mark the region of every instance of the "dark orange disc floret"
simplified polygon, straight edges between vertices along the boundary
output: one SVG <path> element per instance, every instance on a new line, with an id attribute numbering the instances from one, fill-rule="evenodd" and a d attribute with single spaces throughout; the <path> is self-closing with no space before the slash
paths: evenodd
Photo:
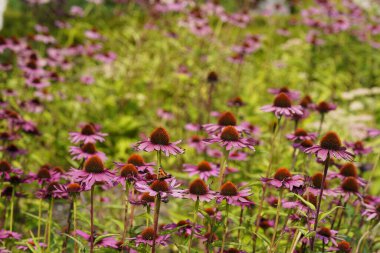
<path id="1" fill-rule="evenodd" d="M 224 253 L 237 253 L 242 252 L 238 249 L 234 248 L 231 248 L 226 250 L 225 249 Z"/>
<path id="2" fill-rule="evenodd" d="M 222 185 L 220 190 L 220 194 L 224 196 L 234 196 L 238 195 L 238 190 L 236 186 L 236 185 L 229 181 L 228 181 Z"/>
<path id="3" fill-rule="evenodd" d="M 177 227 L 191 227 L 190 222 L 185 220 L 180 220 L 180 221 L 176 223 Z"/>
<path id="4" fill-rule="evenodd" d="M 201 138 L 199 136 L 195 135 L 191 137 L 191 141 L 197 143 L 201 142 Z"/>
<path id="5" fill-rule="evenodd" d="M 340 174 L 345 177 L 355 177 L 356 179 L 357 175 L 358 177 L 357 170 L 356 166 L 352 163 L 345 163 L 340 169 Z"/>
<path id="6" fill-rule="evenodd" d="M 163 128 L 162 127 L 158 127 L 152 132 L 150 136 L 150 140 L 153 144 L 160 145 L 169 145 L 169 135 L 167 131 Z"/>
<path id="7" fill-rule="evenodd" d="M 302 136 L 307 136 L 307 132 L 303 129 L 299 128 L 294 132 L 294 135 L 299 137 Z"/>
<path id="8" fill-rule="evenodd" d="M 279 91 L 283 93 L 288 93 L 289 92 L 289 88 L 285 86 L 279 89 Z"/>
<path id="9" fill-rule="evenodd" d="M 273 105 L 277 107 L 286 108 L 291 107 L 291 101 L 289 97 L 284 93 L 279 93 L 275 98 Z"/>
<path id="10" fill-rule="evenodd" d="M 81 132 L 81 134 L 89 136 L 95 134 L 96 132 L 94 128 L 91 124 L 86 124 L 86 125 L 82 127 Z"/>
<path id="11" fill-rule="evenodd" d="M 313 146 L 313 142 L 310 140 L 303 140 L 300 145 L 305 148 L 312 147 Z"/>
<path id="12" fill-rule="evenodd" d="M 77 183 L 71 183 L 67 185 L 67 191 L 70 193 L 75 193 L 80 192 L 81 188 L 79 184 Z"/>
<path id="13" fill-rule="evenodd" d="M 231 99 L 228 101 L 232 104 L 236 106 L 240 106 L 244 105 L 244 103 L 241 97 L 236 97 Z"/>
<path id="14" fill-rule="evenodd" d="M 212 71 L 208 73 L 207 80 L 209 83 L 214 83 L 218 82 L 218 78 L 219 80 L 217 73 L 214 71 Z"/>
<path id="15" fill-rule="evenodd" d="M 211 207 L 209 208 L 205 208 L 204 211 L 210 216 L 214 216 L 216 212 L 216 209 Z"/>
<path id="16" fill-rule="evenodd" d="M 237 123 L 237 121 L 234 115 L 230 112 L 225 112 L 219 117 L 218 121 L 218 125 L 225 126 L 235 126 Z"/>
<path id="17" fill-rule="evenodd" d="M 104 166 L 103 161 L 97 156 L 95 155 L 90 157 L 85 161 L 84 166 L 84 170 L 89 173 L 103 173 L 104 171 Z"/>
<path id="18" fill-rule="evenodd" d="M 212 169 L 212 168 L 209 162 L 205 161 L 203 161 L 199 163 L 197 167 L 197 170 L 203 172 L 211 171 Z"/>
<path id="19" fill-rule="evenodd" d="M 128 163 L 129 164 L 125 164 L 120 170 L 120 176 L 123 177 L 136 176 L 138 175 L 138 171 L 136 167 L 132 164 Z"/>
<path id="20" fill-rule="evenodd" d="M 300 105 L 304 108 L 308 107 L 309 104 L 312 103 L 312 100 L 310 96 L 308 95 L 307 95 L 303 97 L 300 102 Z"/>
<path id="21" fill-rule="evenodd" d="M 153 191 L 160 192 L 168 192 L 170 188 L 169 187 L 168 183 L 164 180 L 155 180 L 150 186 L 150 187 Z"/>
<path id="22" fill-rule="evenodd" d="M 86 153 L 89 154 L 95 154 L 97 151 L 95 145 L 92 143 L 85 143 L 87 144 L 83 144 L 81 147 L 81 150 Z"/>
<path id="23" fill-rule="evenodd" d="M 337 248 L 340 250 L 337 252 L 346 253 L 350 253 L 351 251 L 351 246 L 349 242 L 345 241 L 342 241 L 338 243 Z"/>
<path id="24" fill-rule="evenodd" d="M 141 197 L 141 200 L 147 203 L 154 203 L 155 199 L 156 198 L 150 195 L 148 194 L 150 193 L 143 193 Z"/>
<path id="25" fill-rule="evenodd" d="M 37 178 L 42 179 L 47 179 L 51 178 L 51 175 L 49 169 L 43 166 L 44 167 L 41 167 L 37 173 Z"/>
<path id="26" fill-rule="evenodd" d="M 317 206 L 317 198 L 313 193 L 309 192 L 308 193 L 303 195 L 303 198 L 307 201 L 311 203 L 315 206 Z"/>
<path id="27" fill-rule="evenodd" d="M 275 179 L 280 181 L 284 181 L 283 180 L 291 177 L 292 175 L 288 169 L 286 168 L 279 168 L 276 172 L 274 176 Z"/>
<path id="28" fill-rule="evenodd" d="M 354 148 L 360 150 L 364 148 L 364 145 L 362 141 L 356 141 L 354 144 Z"/>
<path id="29" fill-rule="evenodd" d="M 331 131 L 324 135 L 320 142 L 320 146 L 325 149 L 334 150 L 338 150 L 340 149 L 342 144 L 340 139 L 338 135 L 335 132 Z"/>
<path id="30" fill-rule="evenodd" d="M 192 194 L 200 196 L 200 195 L 204 195 L 208 193 L 208 188 L 206 184 L 203 180 L 199 179 L 195 179 L 190 185 L 189 188 L 189 192 Z"/>
<path id="31" fill-rule="evenodd" d="M 141 235 L 141 237 L 145 240 L 152 240 L 154 239 L 156 235 L 154 229 L 152 227 L 148 227 L 146 228 L 142 231 L 140 235 Z"/>
<path id="32" fill-rule="evenodd" d="M 7 161 L 3 160 L 4 161 L 0 161 L 0 172 L 7 172 L 11 171 L 11 166 Z"/>
<path id="33" fill-rule="evenodd" d="M 138 154 L 133 154 L 128 158 L 127 163 L 132 164 L 136 166 L 143 166 L 145 163 L 143 157 Z"/>
<path id="34" fill-rule="evenodd" d="M 224 128 L 221 134 L 221 139 L 225 141 L 238 141 L 239 139 L 239 134 L 237 130 L 232 126 L 228 126 Z"/>
<path id="35" fill-rule="evenodd" d="M 330 229 L 326 227 L 323 227 L 319 229 L 318 234 L 319 234 L 323 236 L 328 237 L 328 238 L 332 236 Z"/>
<path id="36" fill-rule="evenodd" d="M 323 174 L 319 172 L 317 173 L 316 173 L 312 176 L 312 180 L 313 186 L 319 189 L 321 188 L 323 178 Z M 328 188 L 327 187 L 327 183 L 325 179 L 324 185 L 324 189 Z"/>
<path id="37" fill-rule="evenodd" d="M 318 112 L 319 111 L 321 113 L 327 113 L 330 109 L 330 107 L 328 103 L 324 101 L 323 101 L 319 103 L 316 108 Z"/>
<path id="38" fill-rule="evenodd" d="M 358 193 L 357 192 L 359 191 L 359 185 L 357 179 L 354 177 L 348 177 L 344 179 L 341 185 L 342 189 L 346 192 Z"/>

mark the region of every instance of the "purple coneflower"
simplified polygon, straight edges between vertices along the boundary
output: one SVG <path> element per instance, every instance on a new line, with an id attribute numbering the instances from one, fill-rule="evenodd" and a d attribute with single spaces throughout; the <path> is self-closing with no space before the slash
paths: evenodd
<path id="1" fill-rule="evenodd" d="M 153 242 L 155 239 L 155 243 L 160 245 L 165 246 L 168 244 L 168 239 L 169 241 L 170 236 L 169 234 L 163 235 L 157 235 L 152 227 L 147 227 L 138 235 L 134 238 L 131 239 L 134 240 L 137 246 L 141 244 L 150 245 L 148 246 L 153 246 Z"/>
<path id="2" fill-rule="evenodd" d="M 345 142 L 345 145 L 353 151 L 355 155 L 359 155 L 360 156 L 369 154 L 374 150 L 370 147 L 365 147 L 363 142 L 361 141 L 357 141 L 355 142 Z"/>
<path id="3" fill-rule="evenodd" d="M 2 229 L 1 231 L 0 229 L 0 241 L 4 241 L 6 239 L 11 239 L 20 240 L 22 236 L 22 235 L 16 232 L 14 232 Z"/>
<path id="4" fill-rule="evenodd" d="M 49 165 L 45 165 L 41 166 L 37 173 L 31 173 L 30 176 L 33 179 L 37 181 L 40 185 L 44 183 L 48 183 L 55 182 L 59 181 L 62 175 L 60 172 L 49 167 Z"/>
<path id="5" fill-rule="evenodd" d="M 72 146 L 70 148 L 70 154 L 74 160 L 78 160 L 87 159 L 91 156 L 93 155 L 97 155 L 99 157 L 104 161 L 107 159 L 106 156 L 103 152 L 97 150 L 96 147 L 94 143 L 84 143 L 86 144 L 82 144 L 80 147 Z"/>
<path id="6" fill-rule="evenodd" d="M 244 189 L 239 191 L 236 185 L 229 181 L 228 181 L 222 185 L 220 189 L 220 191 L 217 196 L 217 202 L 219 203 L 223 201 L 225 199 L 227 203 L 231 205 L 241 206 L 245 204 L 245 203 L 249 203 L 252 202 L 246 198 L 251 195 L 250 189 Z"/>
<path id="7" fill-rule="evenodd" d="M 29 240 L 25 242 L 25 245 L 21 245 L 17 246 L 17 249 L 21 250 L 26 251 L 30 249 L 30 247 L 34 249 L 35 250 L 42 250 L 40 249 L 45 248 L 48 246 L 45 243 L 39 242 L 37 246 L 34 241 L 32 240 L 34 239 L 29 239 Z"/>
<path id="8" fill-rule="evenodd" d="M 168 133 L 164 128 L 160 127 L 157 127 L 151 134 L 149 139 L 147 140 L 142 141 L 138 142 L 135 146 L 136 150 L 143 150 L 147 152 L 157 151 L 161 151 L 167 156 L 171 155 L 175 155 L 184 153 L 184 150 L 177 146 L 181 141 L 181 140 L 172 143 L 170 142 L 170 138 Z"/>
<path id="9" fill-rule="evenodd" d="M 191 234 L 193 230 L 195 235 L 199 235 L 203 226 L 196 224 L 193 223 L 189 220 L 180 220 L 179 222 L 175 223 L 168 224 L 163 226 L 162 229 L 166 231 L 167 230 L 176 230 L 176 234 L 180 236 L 189 237 Z"/>
<path id="10" fill-rule="evenodd" d="M 102 142 L 104 141 L 104 137 L 108 135 L 97 131 L 92 124 L 87 124 L 82 127 L 81 132 L 73 132 L 69 133 L 70 137 L 70 140 L 74 143 L 82 142 L 85 143 L 91 143 Z"/>
<path id="11" fill-rule="evenodd" d="M 342 181 L 341 185 L 336 188 L 335 191 L 340 194 L 343 198 L 346 203 L 350 197 L 350 196 L 354 195 L 361 199 L 362 197 L 361 193 L 359 192 L 360 186 L 359 182 L 358 181 L 355 177 L 347 177 Z"/>
<path id="12" fill-rule="evenodd" d="M 323 174 L 324 173 L 318 172 L 314 174 L 309 180 L 308 186 L 306 191 L 307 191 L 317 196 L 319 194 L 322 187 L 323 175 Z M 330 196 L 335 196 L 338 194 L 333 190 L 328 188 L 328 182 L 325 178 L 323 185 L 323 196 L 321 197 Z"/>
<path id="13" fill-rule="evenodd" d="M 188 145 L 196 150 L 198 154 L 205 152 L 207 148 L 207 145 L 203 142 L 201 137 L 196 135 L 193 135 L 188 141 Z"/>
<path id="14" fill-rule="evenodd" d="M 328 251 L 331 251 L 341 253 L 350 253 L 352 252 L 352 248 L 349 242 L 345 241 L 340 241 L 342 242 L 337 243 L 337 245 L 335 245 L 329 248 Z"/>
<path id="15" fill-rule="evenodd" d="M 233 126 L 237 128 L 240 132 L 242 130 L 241 127 L 237 126 L 237 121 L 233 113 L 227 111 L 223 113 L 219 116 L 218 121 L 216 124 L 207 124 L 203 125 L 203 127 L 207 133 L 211 134 L 215 134 L 220 132 L 223 129 L 228 126 Z"/>
<path id="16" fill-rule="evenodd" d="M 296 187 L 301 187 L 304 183 L 304 179 L 299 175 L 295 175 L 293 176 L 287 168 L 279 168 L 275 173 L 273 178 L 261 178 L 261 181 L 266 184 L 272 186 L 276 188 L 288 189 L 291 191 Z"/>
<path id="17" fill-rule="evenodd" d="M 120 168 L 119 171 L 120 174 L 119 175 L 115 177 L 114 181 L 119 183 L 125 186 L 127 182 L 135 182 L 141 179 L 137 167 L 132 164 L 126 164 Z"/>
<path id="18" fill-rule="evenodd" d="M 295 90 L 291 90 L 287 87 L 283 87 L 281 88 L 270 88 L 269 87 L 268 92 L 274 95 L 280 95 L 278 94 L 282 93 L 286 94 L 289 98 L 289 99 L 293 100 L 297 100 L 299 98 L 300 94 L 300 92 Z"/>
<path id="19" fill-rule="evenodd" d="M 149 186 L 146 182 L 142 181 L 137 182 L 135 187 L 137 191 L 144 193 L 147 192 L 151 196 L 155 196 L 159 195 L 163 198 L 173 195 L 173 196 L 177 196 L 180 192 L 180 190 L 175 189 L 179 187 L 179 185 L 174 178 L 170 178 L 172 179 L 159 180 L 161 179 L 154 180 Z"/>
<path id="20" fill-rule="evenodd" d="M 154 169 L 155 163 L 153 162 L 148 163 L 144 161 L 143 157 L 138 154 L 132 154 L 128 159 L 126 163 L 120 162 L 114 162 L 114 163 L 118 169 L 119 169 L 126 165 L 127 164 L 132 164 L 138 169 L 139 173 L 143 173 L 141 174 L 148 173 L 153 173 L 154 171 Z"/>
<path id="21" fill-rule="evenodd" d="M 229 159 L 230 160 L 243 161 L 247 160 L 248 156 L 248 154 L 244 152 L 234 151 L 232 152 L 230 152 L 228 157 Z"/>
<path id="22" fill-rule="evenodd" d="M 103 237 L 102 239 L 98 240 L 95 241 L 97 242 L 93 245 L 96 247 L 103 248 L 112 248 L 117 249 L 118 247 L 116 239 L 112 237 Z M 75 233 L 75 235 L 77 235 L 81 237 L 90 243 L 92 238 L 91 237 L 90 235 L 80 230 L 76 230 Z M 98 237 L 95 234 L 94 238 Z"/>
<path id="23" fill-rule="evenodd" d="M 29 152 L 25 149 L 21 149 L 19 148 L 14 144 L 10 144 L 7 146 L 0 147 L 0 150 L 4 152 L 4 154 L 6 154 L 10 156 L 11 158 L 15 158 L 19 156 L 21 156 L 26 154 Z"/>
<path id="24" fill-rule="evenodd" d="M 8 179 L 10 178 L 11 174 L 17 174 L 19 175 L 23 173 L 21 169 L 13 168 L 10 163 L 4 160 L 3 160 L 1 161 L 0 162 L 0 175 L 1 179 L 9 180 Z"/>
<path id="25" fill-rule="evenodd" d="M 328 178 L 332 179 L 334 178 L 338 178 L 342 180 L 343 180 L 347 177 L 353 177 L 357 179 L 358 183 L 362 186 L 364 186 L 366 183 L 364 179 L 359 177 L 358 176 L 357 167 L 352 163 L 344 163 L 340 168 L 339 172 L 331 172 L 328 174 Z"/>
<path id="26" fill-rule="evenodd" d="M 191 199 L 195 201 L 204 201 L 208 202 L 215 198 L 215 192 L 211 191 L 204 181 L 201 179 L 195 179 L 195 180 L 191 182 L 188 189 L 180 191 L 180 192 L 175 194 L 177 197 L 181 197 Z"/>
<path id="27" fill-rule="evenodd" d="M 317 133 L 309 133 L 304 130 L 304 129 L 299 128 L 295 130 L 294 133 L 286 135 L 287 139 L 294 142 L 301 142 L 305 140 L 309 140 L 314 141 L 317 137 Z"/>
<path id="28" fill-rule="evenodd" d="M 232 126 L 226 126 L 222 131 L 220 135 L 214 136 L 214 137 L 203 140 L 206 143 L 212 144 L 213 143 L 218 143 L 222 146 L 226 148 L 227 151 L 234 149 L 248 148 L 254 150 L 254 145 L 257 143 L 255 139 L 249 138 L 241 138 L 236 128 Z"/>
<path id="29" fill-rule="evenodd" d="M 231 107 L 241 107 L 246 105 L 246 104 L 242 99 L 241 97 L 236 97 L 229 99 L 227 103 L 228 106 Z"/>
<path id="30" fill-rule="evenodd" d="M 380 218 L 380 203 L 372 202 L 368 203 L 363 203 L 364 210 L 362 213 L 362 215 L 367 217 L 367 220 L 373 220 L 371 219 L 379 220 Z"/>
<path id="31" fill-rule="evenodd" d="M 207 181 L 209 177 L 216 177 L 219 175 L 219 171 L 218 166 L 212 163 L 205 161 L 203 161 L 198 164 L 199 165 L 185 164 L 183 165 L 184 169 L 190 176 L 199 175 L 199 177 L 203 180 Z"/>
<path id="32" fill-rule="evenodd" d="M 297 105 L 298 106 L 293 106 L 289 97 L 285 93 L 281 93 L 276 96 L 276 97 L 272 105 L 268 105 L 261 107 L 261 110 L 265 112 L 272 112 L 277 116 L 275 117 L 287 116 L 285 117 L 290 117 L 296 114 L 297 115 L 302 115 L 303 113 L 301 109 L 301 106 Z"/>
<path id="33" fill-rule="evenodd" d="M 353 160 L 354 155 L 346 150 L 346 148 L 342 146 L 341 140 L 335 132 L 330 131 L 321 139 L 320 144 L 321 145 L 315 145 L 309 148 L 305 149 L 305 151 L 304 152 L 309 154 L 311 153 L 316 154 L 317 157 L 324 161 L 328 159 L 329 158 L 336 157 L 334 158 L 348 160 L 350 161 Z"/>
<path id="34" fill-rule="evenodd" d="M 329 244 L 327 243 L 332 242 L 333 245 L 337 245 L 336 239 L 337 239 L 336 235 L 338 234 L 338 231 L 334 230 L 332 230 L 326 227 L 321 227 L 323 228 L 319 228 L 316 233 L 316 238 L 320 239 L 325 244 Z"/>

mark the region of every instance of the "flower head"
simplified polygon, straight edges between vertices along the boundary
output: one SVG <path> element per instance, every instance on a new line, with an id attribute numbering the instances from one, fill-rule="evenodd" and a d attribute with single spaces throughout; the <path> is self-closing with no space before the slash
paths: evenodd
<path id="1" fill-rule="evenodd" d="M 141 244 L 149 245 L 151 246 L 153 245 L 153 241 L 155 238 L 156 244 L 160 245 L 165 246 L 168 244 L 168 239 L 169 241 L 170 236 L 169 234 L 165 235 L 157 235 L 152 227 L 147 227 L 136 237 L 131 239 L 134 240 L 137 246 Z"/>
<path id="2" fill-rule="evenodd" d="M 254 146 L 257 142 L 257 141 L 251 138 L 244 138 L 240 137 L 239 133 L 235 127 L 231 126 L 226 126 L 223 130 L 220 135 L 215 136 L 211 138 L 205 139 L 204 142 L 210 144 L 214 143 L 218 143 L 222 146 L 226 148 L 226 150 L 236 149 L 247 148 L 254 150 Z"/>
<path id="3" fill-rule="evenodd" d="M 366 155 L 372 153 L 373 149 L 370 147 L 365 147 L 364 143 L 361 141 L 358 141 L 354 142 L 345 142 L 345 145 L 353 151 L 355 155 Z"/>
<path id="4" fill-rule="evenodd" d="M 233 205 L 240 206 L 244 206 L 244 204 L 251 203 L 251 202 L 247 197 L 253 194 L 251 192 L 250 194 L 250 189 L 247 189 L 239 190 L 236 185 L 229 181 L 225 182 L 220 188 L 220 190 L 217 195 L 217 202 L 221 202 L 222 200 L 226 200 L 227 203 Z"/>
<path id="5" fill-rule="evenodd" d="M 303 113 L 300 106 L 293 106 L 289 96 L 282 92 L 276 96 L 274 101 L 272 105 L 268 105 L 261 107 L 261 110 L 265 112 L 272 112 L 277 116 L 275 117 L 287 116 L 285 117 L 290 117 L 294 115 L 302 115 Z"/>
<path id="6" fill-rule="evenodd" d="M 317 135 L 317 133 L 309 133 L 304 130 L 304 129 L 299 128 L 295 130 L 294 133 L 286 135 L 287 139 L 292 141 L 295 142 L 301 142 L 306 140 L 310 140 L 313 141 L 316 139 Z"/>
<path id="7" fill-rule="evenodd" d="M 179 186 L 174 178 L 169 178 L 171 179 L 157 179 L 152 182 L 152 183 L 148 184 L 147 182 L 143 181 L 136 182 L 135 187 L 136 190 L 143 193 L 147 192 L 150 196 L 157 196 L 158 194 L 163 198 L 165 198 L 169 196 L 179 196 L 180 190 L 177 189 Z"/>
<path id="8" fill-rule="evenodd" d="M 209 177 L 217 177 L 219 173 L 219 171 L 218 166 L 210 162 L 205 161 L 201 161 L 198 165 L 185 164 L 183 165 L 184 169 L 190 176 L 197 175 L 203 180 L 207 181 Z"/>
<path id="9" fill-rule="evenodd" d="M 102 152 L 97 150 L 95 144 L 90 142 L 88 143 L 83 144 L 79 147 L 74 146 L 70 147 L 70 151 L 69 151 L 74 160 L 79 160 L 86 159 L 93 155 L 97 155 L 98 156 L 104 161 L 106 160 L 106 155 Z"/>
<path id="10" fill-rule="evenodd" d="M 327 244 L 331 241 L 334 245 L 337 245 L 336 238 L 337 240 L 336 234 L 337 236 L 338 231 L 334 230 L 332 230 L 326 227 L 322 227 L 317 230 L 316 237 L 317 238 L 321 240 L 326 244 Z"/>
<path id="11" fill-rule="evenodd" d="M 268 89 L 268 92 L 274 95 L 280 95 L 278 94 L 282 93 L 286 94 L 291 100 L 297 100 L 299 98 L 300 94 L 300 92 L 299 91 L 291 90 L 287 87 L 283 87 L 281 88 L 272 88 Z"/>
<path id="12" fill-rule="evenodd" d="M 282 167 L 277 170 L 273 178 L 262 178 L 261 181 L 266 184 L 267 184 L 276 188 L 283 188 L 288 189 L 292 192 L 293 188 L 298 187 L 296 188 L 303 186 L 304 182 L 304 179 L 299 175 L 295 175 L 293 176 L 287 168 Z"/>
<path id="13" fill-rule="evenodd" d="M 118 169 L 120 169 L 127 164 L 131 164 L 135 166 L 138 169 L 139 173 L 143 173 L 141 174 L 148 173 L 153 173 L 154 171 L 154 167 L 155 163 L 154 162 L 148 163 L 144 161 L 143 157 L 138 154 L 132 154 L 128 159 L 126 163 L 120 162 L 114 162 L 114 163 Z"/>

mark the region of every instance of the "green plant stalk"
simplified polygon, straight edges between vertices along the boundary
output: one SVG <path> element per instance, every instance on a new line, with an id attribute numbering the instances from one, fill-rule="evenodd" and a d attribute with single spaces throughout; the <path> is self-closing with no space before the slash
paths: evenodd
<path id="1" fill-rule="evenodd" d="M 37 237 L 39 238 L 41 234 L 41 227 L 42 211 L 42 197 L 39 201 L 38 219 L 38 228 Z"/>
<path id="2" fill-rule="evenodd" d="M 129 184 L 126 180 L 125 185 L 125 198 L 124 219 L 124 229 L 122 235 L 122 241 L 123 243 L 125 239 L 127 234 L 128 226 L 128 216 L 129 198 Z"/>
<path id="3" fill-rule="evenodd" d="M 279 220 L 279 216 L 281 204 L 283 191 L 284 190 L 280 189 L 279 197 L 277 203 L 276 215 L 275 222 L 274 231 L 272 236 L 270 248 L 270 252 L 274 251 L 275 242 L 277 231 Z"/>
<path id="4" fill-rule="evenodd" d="M 229 152 L 227 150 L 223 150 L 223 156 L 221 164 L 220 172 L 218 180 L 218 186 L 217 191 L 222 186 L 223 182 L 224 175 L 227 165 L 228 160 L 228 156 Z"/>
<path id="5" fill-rule="evenodd" d="M 226 201 L 226 214 L 224 226 L 223 236 L 221 250 L 223 253 L 225 244 L 226 238 L 226 236 L 228 232 L 228 225 L 229 209 L 229 205 Z"/>
<path id="6" fill-rule="evenodd" d="M 50 247 L 51 231 L 51 227 L 53 211 L 54 202 L 54 198 L 52 196 L 50 201 L 49 208 L 49 216 L 48 221 L 47 238 L 47 252 L 50 252 Z"/>
<path id="7" fill-rule="evenodd" d="M 90 253 L 93 253 L 94 251 L 94 186 L 92 186 L 91 189 L 90 197 L 91 201 L 90 208 L 90 234 Z"/>
<path id="8" fill-rule="evenodd" d="M 15 188 L 13 185 L 12 190 L 11 198 L 10 209 L 10 220 L 9 229 L 12 233 L 13 229 L 13 225 L 14 209 L 14 202 L 15 192 Z"/>
<path id="9" fill-rule="evenodd" d="M 150 252 L 155 253 L 156 251 L 156 239 L 158 230 L 158 226 L 159 214 L 160 210 L 161 198 L 160 194 L 157 194 L 155 201 L 155 205 L 154 220 L 154 236 L 153 240 L 152 251 Z"/>
<path id="10" fill-rule="evenodd" d="M 197 199 L 195 203 L 194 210 L 193 223 L 190 236 L 189 240 L 188 249 L 188 253 L 192 252 L 191 251 L 192 241 L 194 233 L 194 226 L 196 225 L 197 219 L 198 216 L 197 216 L 199 208 L 199 205 L 200 201 L 198 196 Z"/>
<path id="11" fill-rule="evenodd" d="M 75 237 L 76 236 L 77 224 L 77 218 L 76 220 L 77 214 L 77 207 L 76 194 L 74 194 L 73 197 L 73 227 L 74 232 L 73 236 Z M 76 241 L 74 239 L 74 253 L 77 253 L 78 251 L 78 245 Z"/>
<path id="12" fill-rule="evenodd" d="M 324 123 L 325 113 L 321 113 L 321 117 L 318 131 L 318 136 L 317 134 L 318 138 L 319 138 L 321 134 L 323 123 Z"/>

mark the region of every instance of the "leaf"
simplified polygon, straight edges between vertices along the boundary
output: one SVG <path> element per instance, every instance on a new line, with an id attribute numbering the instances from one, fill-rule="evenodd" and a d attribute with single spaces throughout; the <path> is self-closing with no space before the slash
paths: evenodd
<path id="1" fill-rule="evenodd" d="M 293 195 L 295 196 L 300 200 L 312 210 L 315 211 L 316 209 L 314 205 L 306 200 L 301 196 L 296 194 Z"/>
<path id="2" fill-rule="evenodd" d="M 322 220 L 333 212 L 337 209 L 340 208 L 344 208 L 341 206 L 337 206 L 335 207 L 330 210 L 326 212 L 322 213 L 319 219 L 320 220 Z"/>
<path id="3" fill-rule="evenodd" d="M 74 237 L 68 234 L 64 233 L 62 234 L 64 235 L 75 241 L 77 244 L 78 242 L 78 245 L 82 248 L 84 248 L 84 246 L 81 241 Z"/>
<path id="4" fill-rule="evenodd" d="M 117 236 L 119 234 L 104 234 L 106 235 L 102 235 L 98 237 L 97 236 L 94 242 L 94 244 L 95 244 L 105 238 L 113 236 Z"/>

